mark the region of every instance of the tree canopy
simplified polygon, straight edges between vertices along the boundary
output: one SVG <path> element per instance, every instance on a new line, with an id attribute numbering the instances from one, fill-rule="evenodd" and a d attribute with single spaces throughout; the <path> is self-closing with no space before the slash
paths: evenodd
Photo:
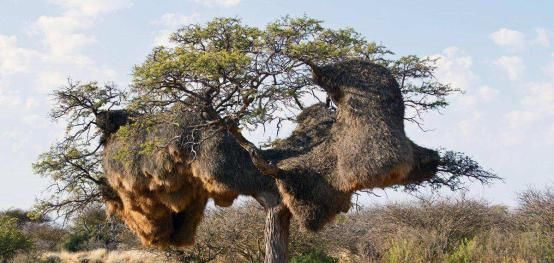
<path id="1" fill-rule="evenodd" d="M 305 107 L 303 99 L 322 90 L 313 83 L 310 65 L 323 65 L 351 59 L 364 59 L 383 65 L 391 70 L 397 79 L 404 94 L 405 104 L 414 110 L 406 120 L 421 121 L 421 114 L 430 110 L 437 110 L 448 105 L 445 97 L 459 90 L 438 81 L 434 77 L 436 59 L 418 57 L 413 55 L 398 57 L 383 46 L 367 40 L 351 28 L 331 29 L 323 27 L 322 21 L 305 17 L 295 18 L 285 17 L 267 25 L 265 29 L 244 25 L 239 18 L 217 18 L 204 25 L 196 24 L 183 27 L 170 37 L 176 47 L 156 47 L 143 64 L 135 67 L 131 91 L 135 96 L 131 107 L 149 112 L 156 111 L 165 111 L 172 105 L 177 103 L 206 110 L 207 117 L 214 120 L 226 120 L 248 128 L 266 124 L 272 120 L 290 118 L 290 112 L 296 113 Z"/>

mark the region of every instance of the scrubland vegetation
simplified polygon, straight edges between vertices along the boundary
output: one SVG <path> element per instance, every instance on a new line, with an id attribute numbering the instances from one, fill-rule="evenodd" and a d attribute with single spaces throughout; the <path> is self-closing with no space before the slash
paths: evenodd
<path id="1" fill-rule="evenodd" d="M 320 233 L 303 232 L 294 221 L 291 228 L 290 261 L 296 263 L 319 262 L 554 262 L 554 188 L 544 190 L 527 190 L 519 195 L 519 206 L 511 208 L 461 196 L 456 198 L 428 197 L 407 203 L 393 203 L 362 208 L 354 212 L 339 216 Z M 209 210 L 200 227 L 195 245 L 185 250 L 152 250 L 141 248 L 134 236 L 118 221 L 106 219 L 102 209 L 91 209 L 75 219 L 64 228 L 45 218 L 29 218 L 23 211 L 15 210 L 4 211 L 0 218 L 0 250 L 5 261 L 24 262 L 243 262 L 262 262 L 264 257 L 264 240 L 263 236 L 264 218 L 263 209 L 251 202 L 235 208 Z"/>

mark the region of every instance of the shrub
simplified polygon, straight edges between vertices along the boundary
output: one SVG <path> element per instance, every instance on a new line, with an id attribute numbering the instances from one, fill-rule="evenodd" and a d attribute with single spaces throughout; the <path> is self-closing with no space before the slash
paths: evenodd
<path id="1" fill-rule="evenodd" d="M 543 190 L 529 189 L 519 194 L 519 201 L 520 203 L 518 211 L 520 216 L 519 218 L 525 226 L 530 227 L 540 226 L 544 231 L 548 231 L 550 234 L 554 233 L 554 188 L 547 188 Z"/>
<path id="2" fill-rule="evenodd" d="M 510 211 L 504 206 L 491 205 L 484 201 L 471 199 L 463 197 L 451 199 L 439 198 L 424 198 L 414 202 L 398 203 L 372 206 L 357 212 L 339 215 L 336 220 L 317 233 L 302 231 L 298 223 L 293 220 L 291 227 L 290 255 L 292 263 L 323 262 L 357 262 L 450 262 L 454 263 L 473 262 L 554 262 L 554 231 L 553 227 L 554 199 L 553 189 L 541 191 L 526 191 L 521 196 L 519 208 Z M 210 209 L 200 227 L 195 244 L 191 247 L 183 250 L 167 251 L 165 261 L 194 262 L 262 262 L 264 257 L 264 214 L 260 206 L 244 203 L 242 205 L 224 209 Z M 113 228 L 96 228 L 104 219 L 102 213 L 92 213 L 97 215 L 95 220 L 85 217 L 86 221 L 74 222 L 70 230 L 74 233 L 90 233 L 96 237 L 84 242 L 85 237 L 78 234 L 68 236 L 66 244 L 71 246 L 68 250 L 79 250 L 82 243 L 88 249 L 105 233 L 110 234 Z M 82 231 L 86 229 L 97 229 L 91 232 Z M 161 258 L 164 254 L 157 252 Z"/>
<path id="3" fill-rule="evenodd" d="M 453 251 L 449 257 L 449 262 L 454 263 L 464 263 L 473 262 L 473 259 L 475 255 L 475 253 L 477 249 L 477 241 L 473 239 L 471 240 L 465 239 L 460 242 L 460 244 Z"/>
<path id="4" fill-rule="evenodd" d="M 295 256 L 291 258 L 291 263 L 334 263 L 338 262 L 338 260 L 328 255 L 323 251 L 319 249 L 315 249 L 308 252 Z"/>
<path id="5" fill-rule="evenodd" d="M 33 224 L 26 227 L 25 229 L 28 233 L 30 237 L 33 241 L 34 245 L 37 250 L 44 250 L 51 251 L 55 250 L 60 249 L 63 241 L 64 241 L 64 237 L 68 235 L 67 231 L 58 226 L 47 224 Z"/>
<path id="6" fill-rule="evenodd" d="M 24 234 L 18 227 L 18 219 L 16 218 L 5 216 L 0 216 L 0 259 L 4 260 L 8 260 L 13 258 L 17 253 L 22 252 L 26 252 L 31 250 L 33 245 L 29 237 Z"/>
<path id="7" fill-rule="evenodd" d="M 77 232 L 79 233 L 73 233 L 69 235 L 62 245 L 63 249 L 64 249 L 71 252 L 75 252 L 83 249 L 89 239 L 89 235 L 85 233 L 81 233 Z"/>

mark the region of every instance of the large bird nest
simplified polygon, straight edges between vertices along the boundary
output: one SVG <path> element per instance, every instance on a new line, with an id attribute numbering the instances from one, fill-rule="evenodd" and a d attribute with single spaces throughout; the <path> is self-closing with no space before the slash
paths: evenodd
<path id="1" fill-rule="evenodd" d="M 239 194 L 256 196 L 264 192 L 277 194 L 276 187 L 272 178 L 261 176 L 252 163 L 247 152 L 241 148 L 229 133 L 204 127 L 194 113 L 176 110 L 176 112 L 161 114 L 147 121 L 133 122 L 121 127 L 117 132 L 109 136 L 105 144 L 103 164 L 108 182 L 116 194 L 115 198 L 107 199 L 108 210 L 122 218 L 146 245 L 163 246 L 172 245 L 179 246 L 188 245 L 193 242 L 194 232 L 203 215 L 209 197 L 219 206 L 230 206 Z M 167 122 L 168 118 L 179 122 Z"/>
<path id="2" fill-rule="evenodd" d="M 299 222 L 308 229 L 317 230 L 339 213 L 349 211 L 352 193 L 358 190 L 421 182 L 435 176 L 439 159 L 438 152 L 418 146 L 406 137 L 403 124 L 404 104 L 398 85 L 386 68 L 364 61 L 349 61 L 322 67 L 314 67 L 314 81 L 330 95 L 337 108 L 336 112 L 319 103 L 305 109 L 297 118 L 298 125 L 289 138 L 275 142 L 273 148 L 263 152 L 264 157 L 278 166 L 281 172 L 277 179 L 262 175 L 253 164 L 249 155 L 228 132 L 204 126 L 197 113 L 177 108 L 171 113 L 160 114 L 154 120 L 134 122 L 128 117 L 123 122 L 119 112 L 114 120 L 118 129 L 111 125 L 106 137 L 103 164 L 109 184 L 116 194 L 107 200 L 110 211 L 120 216 L 147 245 L 164 246 L 170 245 L 181 246 L 193 243 L 195 229 L 202 217 L 208 199 L 213 199 L 218 206 L 229 206 L 239 194 L 259 197 L 264 194 L 274 195 L 281 199 Z"/>

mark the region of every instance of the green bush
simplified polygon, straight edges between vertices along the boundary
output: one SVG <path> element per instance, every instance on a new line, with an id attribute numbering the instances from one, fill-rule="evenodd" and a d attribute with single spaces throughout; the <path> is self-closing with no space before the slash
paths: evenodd
<path id="1" fill-rule="evenodd" d="M 338 260 L 328 255 L 323 251 L 318 249 L 314 250 L 312 250 L 308 252 L 295 256 L 291 259 L 291 263 L 334 263 L 338 262 Z"/>
<path id="2" fill-rule="evenodd" d="M 89 235 L 85 233 L 72 233 L 64 242 L 62 246 L 63 248 L 64 249 L 71 252 L 75 252 L 83 249 L 89 239 Z"/>
<path id="3" fill-rule="evenodd" d="M 460 243 L 458 247 L 456 247 L 449 257 L 449 262 L 454 263 L 464 263 L 473 262 L 473 260 L 472 260 L 475 256 L 477 248 L 477 244 L 476 240 L 472 239 L 473 240 L 463 239 Z"/>
<path id="4" fill-rule="evenodd" d="M 424 262 L 426 262 L 424 252 L 420 243 L 418 240 L 410 239 L 393 239 L 390 248 L 386 251 L 382 258 L 382 262 L 399 263 Z"/>
<path id="5" fill-rule="evenodd" d="M 33 246 L 31 239 L 22 232 L 18 227 L 18 219 L 16 218 L 5 216 L 0 216 L 0 260 L 9 260 L 13 258 L 17 253 L 30 251 Z"/>

